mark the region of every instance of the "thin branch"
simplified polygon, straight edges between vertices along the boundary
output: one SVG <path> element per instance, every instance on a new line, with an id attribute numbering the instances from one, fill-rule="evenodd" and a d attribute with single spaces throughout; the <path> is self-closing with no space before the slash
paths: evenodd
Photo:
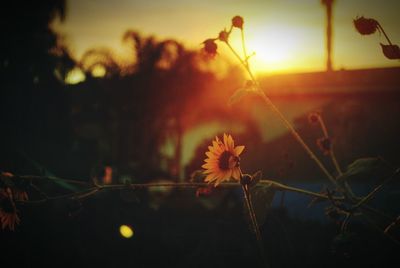
<path id="1" fill-rule="evenodd" d="M 342 233 L 346 232 L 348 224 L 352 216 L 352 213 L 347 213 L 346 216 L 341 225 L 341 231 Z"/>
<path id="2" fill-rule="evenodd" d="M 244 35 L 244 30 L 245 29 L 241 28 L 241 39 L 242 43 L 243 55 L 245 60 L 246 66 L 249 66 L 247 53 L 246 48 L 245 40 Z"/>
<path id="3" fill-rule="evenodd" d="M 228 42 L 225 42 L 229 48 L 246 70 L 248 74 L 251 78 L 254 84 L 258 85 L 259 94 L 266 103 L 279 117 L 286 127 L 305 150 L 309 155 L 316 163 L 323 172 L 334 185 L 344 193 L 347 191 L 341 187 L 336 181 L 334 177 L 332 176 L 319 159 L 312 151 L 287 119 L 273 103 L 265 93 L 260 87 L 257 82 L 253 74 L 247 61 L 243 60 Z M 243 48 L 245 45 L 244 36 L 242 30 L 242 40 Z"/>
<path id="4" fill-rule="evenodd" d="M 394 243 L 398 246 L 400 246 L 400 241 L 399 241 L 393 237 L 388 233 L 383 230 L 372 220 L 366 215 L 365 214 L 361 214 L 370 225 L 377 231 L 385 237 L 392 241 Z"/>
<path id="5" fill-rule="evenodd" d="M 383 188 L 383 186 L 389 182 L 394 178 L 400 173 L 400 168 L 398 168 L 393 174 L 386 179 L 379 185 L 366 196 L 359 201 L 353 208 L 354 209 L 356 209 L 360 207 L 364 204 L 371 200 L 375 195 L 378 192 Z"/>
<path id="6" fill-rule="evenodd" d="M 272 111 L 276 113 L 281 120 L 285 126 L 290 132 L 295 139 L 300 144 L 310 157 L 318 166 L 332 183 L 334 185 L 339 189 L 343 190 L 332 175 L 329 172 L 323 164 L 319 159 L 304 141 L 297 131 L 296 131 L 292 125 L 280 111 L 274 104 L 266 94 L 259 87 L 260 95 L 261 97 L 272 110 Z"/>
<path id="7" fill-rule="evenodd" d="M 392 42 L 391 41 L 383 28 L 379 22 L 378 21 L 378 26 L 384 35 L 387 40 L 389 44 L 389 45 L 393 46 Z"/>
<path id="8" fill-rule="evenodd" d="M 395 219 L 397 220 L 395 220 L 385 228 L 384 233 L 388 234 L 392 228 L 396 227 L 395 226 L 400 224 L 400 216 L 399 216 Z"/>
<path id="9" fill-rule="evenodd" d="M 93 184 L 91 183 L 80 180 L 67 179 L 63 179 L 58 177 L 50 176 L 46 176 L 28 175 L 24 175 L 22 176 L 17 176 L 18 178 L 30 180 L 36 180 L 41 179 L 57 181 L 62 181 L 68 183 L 82 185 L 88 186 Z"/>
<path id="10" fill-rule="evenodd" d="M 172 182 L 167 183 L 142 183 L 120 184 L 114 184 L 104 185 L 98 184 L 84 190 L 77 192 L 70 193 L 56 196 L 48 196 L 44 194 L 45 198 L 35 201 L 26 201 L 22 203 L 32 203 L 43 202 L 48 200 L 52 200 L 64 198 L 77 197 L 81 196 L 86 197 L 90 195 L 98 192 L 98 190 L 109 190 L 132 189 L 136 189 L 158 187 L 187 188 L 207 187 L 211 184 L 204 182 L 182 182 L 178 183 Z M 272 180 L 268 180 L 261 180 L 254 186 L 257 187 L 268 186 L 281 191 L 289 191 L 314 197 L 321 199 L 328 200 L 329 198 L 327 195 L 303 189 L 286 185 Z M 225 182 L 218 185 L 222 188 L 240 187 L 241 185 L 237 182 Z M 344 201 L 343 197 L 338 196 L 333 198 L 336 200 Z M 22 176 L 25 178 L 36 177 L 34 176 Z M 40 191 L 40 189 L 36 187 L 35 189 Z M 71 182 L 76 182 L 71 180 L 67 180 Z M 59 178 L 58 179 L 62 181 L 64 180 Z M 88 185 L 92 185 L 89 182 Z M 45 177 L 39 177 L 42 178 L 47 178 Z"/>
<path id="11" fill-rule="evenodd" d="M 331 142 L 331 147 L 329 151 L 329 155 L 333 164 L 334 164 L 336 170 L 339 176 L 341 176 L 343 173 L 338 162 L 334 152 L 333 146 L 333 142 Z M 321 115 L 318 115 L 318 121 L 319 123 L 325 138 L 327 139 L 331 139 L 329 134 L 325 123 Z M 344 183 L 344 188 L 352 199 L 354 200 L 357 199 L 349 184 L 348 184 L 346 180 Z"/>
<path id="12" fill-rule="evenodd" d="M 249 213 L 254 233 L 255 233 L 259 250 L 260 251 L 260 255 L 266 267 L 268 266 L 265 255 L 263 242 L 256 216 L 251 200 L 248 185 L 242 185 L 242 189 L 244 194 L 245 202 L 247 208 Z"/>

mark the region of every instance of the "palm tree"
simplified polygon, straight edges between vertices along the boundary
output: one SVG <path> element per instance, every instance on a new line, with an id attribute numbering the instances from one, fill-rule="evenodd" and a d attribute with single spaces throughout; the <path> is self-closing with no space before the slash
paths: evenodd
<path id="1" fill-rule="evenodd" d="M 334 0 L 321 0 L 321 2 L 326 8 L 327 21 L 326 28 L 326 40 L 327 58 L 326 67 L 328 72 L 333 70 L 332 65 L 332 11 Z"/>

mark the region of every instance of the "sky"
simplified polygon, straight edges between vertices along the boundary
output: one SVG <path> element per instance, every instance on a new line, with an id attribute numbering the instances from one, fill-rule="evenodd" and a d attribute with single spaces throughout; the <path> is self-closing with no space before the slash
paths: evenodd
<path id="1" fill-rule="evenodd" d="M 64 23 L 55 23 L 54 28 L 63 35 L 75 58 L 79 59 L 86 50 L 93 48 L 112 48 L 120 58 L 125 58 L 127 49 L 122 42 L 123 33 L 129 29 L 138 31 L 145 36 L 153 35 L 160 40 L 171 38 L 178 40 L 191 49 L 200 49 L 202 40 L 217 36 L 219 32 L 230 25 L 231 18 L 236 15 L 241 15 L 245 21 L 244 28 L 247 47 L 248 51 L 257 53 L 250 61 L 255 72 L 265 74 L 320 71 L 325 70 L 325 9 L 320 0 L 204 0 L 200 1 L 186 0 L 154 0 L 148 1 L 126 0 L 111 1 L 105 0 L 67 0 L 67 15 Z M 333 69 L 348 69 L 399 66 L 399 62 L 386 59 L 382 54 L 379 42 L 386 43 L 384 37 L 378 33 L 370 36 L 362 36 L 355 31 L 352 21 L 358 16 L 372 17 L 379 21 L 393 42 L 400 45 L 400 20 L 398 16 L 400 8 L 400 1 L 392 0 L 335 0 L 334 11 Z M 231 41 L 236 45 L 240 44 L 239 34 L 234 34 Z M 231 55 L 225 55 L 226 50 L 221 50 L 222 56 L 230 59 Z"/>

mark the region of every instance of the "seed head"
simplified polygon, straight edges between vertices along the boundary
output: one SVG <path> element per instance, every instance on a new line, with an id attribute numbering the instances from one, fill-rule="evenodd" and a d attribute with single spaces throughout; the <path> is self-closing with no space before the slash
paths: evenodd
<path id="1" fill-rule="evenodd" d="M 386 58 L 391 59 L 400 59 L 400 50 L 399 46 L 395 45 L 385 45 L 381 43 L 380 45 L 381 45 L 383 53 L 384 54 Z"/>
<path id="2" fill-rule="evenodd" d="M 332 142 L 330 138 L 324 137 L 323 138 L 319 138 L 317 141 L 317 144 L 318 146 L 325 155 L 329 154 L 331 151 L 332 146 Z"/>
<path id="3" fill-rule="evenodd" d="M 229 34 L 226 30 L 224 30 L 220 32 L 219 35 L 218 39 L 223 42 L 228 42 Z"/>
<path id="4" fill-rule="evenodd" d="M 317 124 L 319 120 L 320 116 L 320 114 L 316 112 L 311 112 L 313 113 L 310 113 L 308 117 L 308 121 L 312 124 Z"/>
<path id="5" fill-rule="evenodd" d="M 217 53 L 217 49 L 218 47 L 216 43 L 215 44 L 215 39 L 208 39 L 203 42 L 204 47 L 204 51 L 208 54 L 212 56 L 215 56 Z"/>
<path id="6" fill-rule="evenodd" d="M 378 28 L 379 22 L 374 19 L 368 18 L 364 18 L 363 16 L 361 17 L 357 17 L 353 22 L 358 32 L 363 35 L 369 35 L 375 33 Z"/>
<path id="7" fill-rule="evenodd" d="M 243 19 L 241 16 L 236 16 L 232 18 L 232 26 L 240 29 L 243 29 L 244 20 Z"/>

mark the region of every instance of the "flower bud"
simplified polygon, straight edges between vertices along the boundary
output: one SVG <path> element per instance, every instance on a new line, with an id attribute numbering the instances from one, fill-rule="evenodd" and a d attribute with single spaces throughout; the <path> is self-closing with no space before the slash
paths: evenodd
<path id="1" fill-rule="evenodd" d="M 223 32 L 222 30 L 219 34 L 219 35 L 218 39 L 223 42 L 228 42 L 229 34 L 225 29 Z"/>
<path id="2" fill-rule="evenodd" d="M 204 48 L 204 49 L 208 55 L 215 56 L 217 53 L 217 44 L 215 43 L 215 39 L 208 39 L 203 42 Z"/>
<path id="3" fill-rule="evenodd" d="M 252 179 L 252 177 L 250 175 L 246 174 L 244 174 L 240 179 L 240 183 L 243 185 L 249 185 L 251 183 Z"/>
<path id="4" fill-rule="evenodd" d="M 243 19 L 241 16 L 236 16 L 232 18 L 232 26 L 238 28 L 243 29 L 244 20 Z"/>
<path id="5" fill-rule="evenodd" d="M 379 22 L 374 19 L 366 18 L 362 17 L 358 17 L 354 20 L 353 21 L 355 26 L 358 32 L 363 35 L 367 35 L 375 33 L 378 28 Z"/>
<path id="6" fill-rule="evenodd" d="M 329 154 L 331 151 L 332 146 L 332 142 L 330 138 L 324 137 L 317 140 L 317 144 L 318 146 L 325 155 Z"/>
<path id="7" fill-rule="evenodd" d="M 395 45 L 385 45 L 381 43 L 380 45 L 381 45 L 383 53 L 384 54 L 386 58 L 391 59 L 400 59 L 400 50 L 399 46 Z"/>
<path id="8" fill-rule="evenodd" d="M 319 113 L 315 112 L 313 112 L 308 115 L 308 120 L 311 124 L 315 124 L 318 123 L 320 117 Z"/>

